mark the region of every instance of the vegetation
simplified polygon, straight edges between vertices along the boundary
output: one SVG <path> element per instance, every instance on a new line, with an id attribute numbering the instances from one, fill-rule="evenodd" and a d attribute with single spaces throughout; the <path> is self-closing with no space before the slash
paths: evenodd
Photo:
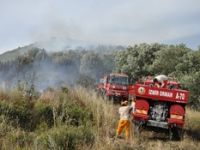
<path id="1" fill-rule="evenodd" d="M 199 71 L 200 65 L 200 50 L 195 51 L 188 48 L 184 44 L 177 45 L 173 45 L 151 44 L 152 45 L 146 44 L 142 44 L 127 48 L 127 50 L 118 52 L 116 55 L 116 70 L 120 72 L 124 72 L 128 74 L 135 80 L 145 76 L 152 75 L 165 74 L 177 80 L 181 83 L 183 88 L 190 91 L 190 106 L 197 109 L 200 109 L 200 84 L 199 80 L 200 70 Z"/>
<path id="2" fill-rule="evenodd" d="M 164 74 L 176 79 L 181 83 L 183 88 L 190 91 L 190 106 L 196 109 L 200 109 L 200 83 L 200 77 L 199 79 L 200 71 L 200 50 L 192 50 L 188 48 L 183 44 L 178 45 L 148 44 L 143 43 L 139 45 L 135 45 L 126 49 L 123 47 L 116 47 L 116 51 L 111 47 L 100 46 L 95 49 L 87 51 L 85 50 L 72 50 L 60 52 L 47 53 L 44 49 L 37 48 L 32 45 L 25 47 L 16 49 L 16 50 L 5 54 L 6 59 L 8 55 L 15 56 L 9 61 L 0 61 L 0 86 L 4 88 L 16 87 L 16 85 L 23 83 L 23 89 L 27 89 L 30 91 L 32 85 L 38 90 L 44 90 L 50 86 L 55 87 L 59 87 L 63 85 L 73 85 L 78 84 L 87 87 L 93 88 L 96 82 L 98 82 L 99 78 L 106 74 L 114 71 L 126 73 L 135 81 L 141 78 L 149 75 Z M 3 54 L 0 58 L 4 58 Z M 20 50 L 22 51 L 20 56 Z M 16 58 L 16 53 L 18 54 Z"/>
<path id="3" fill-rule="evenodd" d="M 13 149 L 18 148 L 35 149 L 67 149 L 74 149 L 82 145 L 88 146 L 92 144 L 94 140 L 94 134 L 92 131 L 93 120 L 93 116 L 91 112 L 87 107 L 83 107 L 82 104 L 71 95 L 73 93 L 67 93 L 66 91 L 49 89 L 43 93 L 39 98 L 30 100 L 24 97 L 20 91 L 12 90 L 14 91 L 1 91 L 0 98 L 0 141 L 1 149 Z"/>
<path id="4" fill-rule="evenodd" d="M 27 48 L 27 52 L 22 55 L 19 55 L 15 60 L 5 62 L 0 60 L 0 87 L 6 88 L 15 87 L 22 82 L 25 89 L 29 89 L 33 85 L 40 91 L 49 87 L 47 86 L 57 87 L 68 84 L 69 85 L 73 85 L 83 79 L 89 80 L 94 83 L 102 76 L 107 73 L 111 72 L 114 67 L 113 60 L 113 55 L 109 53 L 107 54 L 100 54 L 96 52 L 92 51 L 83 51 L 73 50 L 61 52 L 48 53 L 43 49 L 32 47 Z M 108 66 L 103 62 L 109 62 Z M 6 57 L 8 54 L 6 52 Z"/>
<path id="5" fill-rule="evenodd" d="M 174 148 L 177 149 L 198 149 L 200 145 L 199 144 L 200 137 L 199 133 L 200 125 L 199 127 L 200 114 L 199 112 L 188 109 L 186 119 L 186 130 L 184 140 L 178 142 L 168 141 L 166 136 L 145 131 L 140 138 L 136 137 L 133 134 L 128 145 L 124 139 L 115 140 L 114 138 L 118 117 L 117 110 L 119 106 L 111 104 L 109 101 L 106 101 L 96 96 L 95 92 L 91 91 L 87 91 L 87 89 L 77 88 L 71 90 L 64 88 L 57 90 L 50 88 L 35 99 L 30 100 L 23 96 L 21 92 L 16 90 L 8 91 L 7 92 L 1 91 L 0 96 L 0 149 L 161 149 L 166 150 Z"/>
<path id="6" fill-rule="evenodd" d="M 101 47 L 104 51 L 97 51 L 73 50 L 60 52 L 48 53 L 43 49 L 36 48 L 32 46 L 22 48 L 23 54 L 13 56 L 12 52 L 6 53 L 6 58 L 12 53 L 12 58 L 9 62 L 4 60 L 0 62 L 0 149 L 165 149 L 197 149 L 200 147 L 199 143 L 200 137 L 200 113 L 196 110 L 200 109 L 200 50 L 191 50 L 182 44 L 178 45 L 150 44 L 140 44 L 126 49 L 118 47 L 117 51 L 109 51 L 109 48 Z M 185 133 L 184 140 L 178 142 L 168 141 L 165 135 L 152 133 L 145 131 L 140 138 L 136 137 L 133 134 L 128 145 L 123 139 L 114 140 L 118 116 L 117 112 L 118 106 L 113 104 L 98 97 L 93 90 L 100 77 L 113 71 L 122 72 L 126 73 L 135 81 L 148 75 L 165 74 L 177 79 L 181 83 L 183 88 L 190 91 L 190 101 L 187 110 Z M 17 53 L 19 53 L 21 48 L 17 48 Z M 85 88 L 76 88 L 80 85 Z M 70 86 L 70 89 L 65 86 Z"/>

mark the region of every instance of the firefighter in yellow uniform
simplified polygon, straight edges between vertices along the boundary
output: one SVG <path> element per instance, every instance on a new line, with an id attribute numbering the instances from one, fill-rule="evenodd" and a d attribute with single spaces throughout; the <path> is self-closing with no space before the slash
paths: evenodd
<path id="1" fill-rule="evenodd" d="M 130 120 L 129 122 L 130 115 L 132 108 L 131 106 L 128 106 L 128 101 L 125 101 L 120 104 L 122 105 L 119 109 L 120 119 L 118 123 L 117 132 L 117 136 L 118 138 L 121 133 L 124 128 L 125 130 L 126 136 L 126 140 L 128 140 L 130 135 Z"/>

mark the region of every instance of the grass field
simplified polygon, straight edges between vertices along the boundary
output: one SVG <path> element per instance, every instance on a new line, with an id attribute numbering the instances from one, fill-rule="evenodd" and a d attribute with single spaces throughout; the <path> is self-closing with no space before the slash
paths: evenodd
<path id="1" fill-rule="evenodd" d="M 96 149 L 133 149 L 156 150 L 154 149 L 161 150 L 169 150 L 174 149 L 179 150 L 195 150 L 200 149 L 200 112 L 199 112 L 189 109 L 186 110 L 186 121 L 184 139 L 181 141 L 169 141 L 166 135 L 164 134 L 160 134 L 148 131 L 143 131 L 143 132 L 140 137 L 137 137 L 132 134 L 131 140 L 127 144 L 125 140 L 124 139 L 114 140 L 113 139 L 113 138 L 117 124 L 118 116 L 117 111 L 119 106 L 115 105 L 112 104 L 100 98 L 98 98 L 94 95 L 90 93 L 84 91 L 84 89 L 80 89 L 76 91 L 76 92 L 80 94 L 80 100 L 83 95 L 82 100 L 85 102 L 90 106 L 90 109 L 94 109 L 94 113 L 99 114 L 101 114 L 101 117 L 96 120 L 98 120 L 104 118 L 102 121 L 105 125 L 100 128 L 99 132 L 96 133 L 99 140 L 94 147 Z M 99 109 L 95 105 L 101 106 L 99 111 Z M 103 130 L 103 134 L 102 132 L 101 130 Z"/>
<path id="2" fill-rule="evenodd" d="M 108 150 L 121 149 L 156 150 L 169 150 L 173 149 L 180 150 L 196 150 L 200 148 L 200 112 L 195 111 L 187 108 L 184 139 L 181 141 L 169 141 L 165 134 L 158 134 L 148 131 L 142 132 L 141 136 L 137 137 L 132 134 L 130 141 L 128 143 L 123 139 L 114 139 L 118 118 L 118 114 L 117 112 L 119 105 L 114 105 L 110 102 L 98 97 L 95 92 L 80 88 L 76 88 L 72 90 L 58 90 L 50 89 L 34 99 L 30 100 L 23 96 L 21 92 L 15 90 L 4 92 L 6 91 L 0 91 L 0 149 L 77 149 Z"/>

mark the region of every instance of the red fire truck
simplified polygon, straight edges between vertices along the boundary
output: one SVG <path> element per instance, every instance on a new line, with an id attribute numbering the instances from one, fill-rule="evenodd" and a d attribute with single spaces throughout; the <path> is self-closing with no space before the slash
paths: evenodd
<path id="1" fill-rule="evenodd" d="M 98 93 L 99 93 L 109 99 L 118 100 L 123 100 L 128 99 L 128 94 L 129 96 L 128 89 L 129 84 L 128 75 L 120 73 L 112 73 L 110 74 L 103 77 L 105 78 L 100 79 L 100 83 L 97 85 L 97 89 Z"/>
<path id="2" fill-rule="evenodd" d="M 185 106 L 188 102 L 189 94 L 189 92 L 180 88 L 180 84 L 175 81 L 173 81 L 167 80 L 165 88 L 158 87 L 154 86 L 154 84 L 153 79 L 149 78 L 147 79 L 146 79 L 144 83 L 137 83 L 133 86 L 130 87 L 129 93 L 136 98 L 135 107 L 135 111 L 133 114 L 134 119 L 133 120 L 135 127 L 136 132 L 139 133 L 142 129 L 147 128 L 151 130 L 158 129 L 166 129 L 167 132 L 168 130 L 170 140 L 180 140 L 182 137 L 183 133 L 183 129 L 185 117 Z"/>

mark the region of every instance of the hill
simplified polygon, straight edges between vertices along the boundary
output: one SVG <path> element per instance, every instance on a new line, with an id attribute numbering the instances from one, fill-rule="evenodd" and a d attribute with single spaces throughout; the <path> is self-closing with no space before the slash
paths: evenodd
<path id="1" fill-rule="evenodd" d="M 60 86 L 63 84 L 73 85 L 82 80 L 91 81 L 89 86 L 93 86 L 96 81 L 104 74 L 111 72 L 114 67 L 113 55 L 112 48 L 111 51 L 105 49 L 105 51 L 85 50 L 69 50 L 57 52 L 48 52 L 43 49 L 37 48 L 32 45 L 14 50 L 1 55 L 0 56 L 1 61 L 0 64 L 0 86 L 5 88 L 15 87 L 21 82 L 26 84 L 25 86 L 29 89 L 33 85 L 37 90 L 41 91 L 50 86 L 55 87 Z"/>
<path id="2" fill-rule="evenodd" d="M 127 48 L 125 46 L 117 45 L 102 44 L 93 42 L 79 40 L 66 38 L 58 38 L 54 37 L 46 40 L 35 42 L 33 45 L 36 47 L 44 49 L 48 51 L 49 52 L 67 51 L 72 50 L 77 50 L 82 51 L 80 50 L 93 51 L 103 53 L 107 53 L 115 51 L 124 50 Z"/>
<path id="3" fill-rule="evenodd" d="M 117 51 L 125 50 L 126 48 L 126 47 L 118 45 L 106 45 L 88 42 L 87 41 L 83 41 L 71 39 L 64 39 L 52 38 L 50 39 L 36 42 L 26 46 L 20 47 L 17 48 L 6 52 L 0 55 L 0 62 L 14 61 L 15 60 L 20 56 L 23 55 L 29 51 L 36 48 L 39 49 L 43 49 L 48 53 L 63 52 L 72 51 L 70 50 L 81 51 L 92 51 L 103 54 L 110 54 Z"/>
<path id="4" fill-rule="evenodd" d="M 36 47 L 33 46 L 35 45 L 27 45 L 29 46 L 19 47 L 10 51 L 8 51 L 0 55 L 0 62 L 5 62 L 12 61 L 16 60 L 19 56 L 23 55 L 29 51 L 30 50 Z"/>

